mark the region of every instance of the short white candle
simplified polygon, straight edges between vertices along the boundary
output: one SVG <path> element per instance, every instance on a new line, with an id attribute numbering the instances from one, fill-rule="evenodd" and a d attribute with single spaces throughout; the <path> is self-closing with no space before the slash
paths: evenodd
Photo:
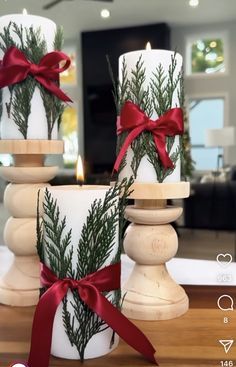
<path id="1" fill-rule="evenodd" d="M 171 64 L 171 58 L 174 54 L 173 51 L 153 49 L 148 49 L 144 50 L 140 50 L 126 53 L 119 57 L 119 79 L 121 82 L 122 70 L 122 64 L 124 57 L 127 65 L 127 77 L 130 81 L 132 77 L 132 72 L 135 68 L 136 64 L 142 55 L 143 66 L 146 70 L 145 74 L 146 80 L 145 78 L 144 89 L 150 87 L 150 83 L 157 68 L 161 64 L 164 71 L 164 75 L 167 75 L 169 67 Z M 137 174 L 136 182 L 157 182 L 156 174 L 154 168 L 148 160 L 147 156 L 144 156 L 140 163 Z M 133 156 L 133 152 L 130 147 L 127 152 L 126 164 L 119 176 L 120 182 L 123 178 L 132 176 L 131 162 Z M 180 179 L 180 159 L 177 160 L 176 167 L 172 173 L 163 182 L 178 182 Z M 177 63 L 174 75 L 175 78 L 181 70 L 182 66 L 182 56 L 176 52 L 176 61 Z M 179 104 L 177 92 L 180 86 L 178 85 L 176 90 L 173 95 L 172 108 L 179 107 Z M 175 136 L 175 141 L 172 148 L 171 153 L 175 151 L 179 144 L 179 137 Z M 151 117 L 154 121 L 158 116 L 155 111 L 154 111 Z"/>
<path id="2" fill-rule="evenodd" d="M 44 37 L 46 42 L 48 52 L 53 51 L 53 46 L 56 29 L 56 24 L 49 19 L 42 17 L 33 15 L 21 14 L 11 14 L 0 17 L 0 31 L 2 34 L 4 27 L 8 27 L 10 22 L 27 29 L 31 27 L 35 30 L 40 29 L 42 37 Z M 27 139 L 48 139 L 48 133 L 46 115 L 39 89 L 36 86 L 36 88 L 31 101 L 31 113 L 29 117 Z M 9 103 L 10 95 L 8 87 L 3 88 L 3 99 L 2 103 L 3 109 L 2 115 L 0 123 L 1 127 L 0 134 L 1 139 L 24 139 L 17 126 L 11 116 L 9 119 L 6 108 L 6 103 Z M 52 139 L 57 139 L 58 135 L 58 131 L 57 124 L 55 124 L 52 134 Z M 18 38 L 11 28 L 10 34 L 14 41 L 19 42 Z M 0 49 L 0 61 L 3 57 L 4 53 Z"/>
<path id="3" fill-rule="evenodd" d="M 65 233 L 72 228 L 71 246 L 73 249 L 74 256 L 72 262 L 73 269 L 77 268 L 76 267 L 77 249 L 83 225 L 85 222 L 88 215 L 88 212 L 94 200 L 104 199 L 107 192 L 110 188 L 107 186 L 65 186 L 49 187 L 48 190 L 55 201 L 56 198 L 60 213 L 60 218 L 66 217 L 66 224 Z M 75 346 L 72 347 L 66 333 L 62 318 L 62 304 L 60 304 L 57 310 L 54 320 L 51 353 L 55 356 L 70 359 L 79 359 L 79 355 Z M 115 341 L 112 347 L 110 349 L 110 344 L 113 332 L 112 328 L 107 328 L 107 329 L 94 335 L 90 340 L 85 350 L 85 359 L 98 357 L 107 354 L 117 346 L 119 338 L 116 334 Z M 110 265 L 112 260 L 117 252 L 118 248 L 118 225 L 117 227 L 115 244 L 104 266 Z M 73 315 L 74 311 L 69 302 L 74 300 L 70 291 L 68 293 L 68 310 Z M 109 292 L 112 298 L 114 291 Z"/>

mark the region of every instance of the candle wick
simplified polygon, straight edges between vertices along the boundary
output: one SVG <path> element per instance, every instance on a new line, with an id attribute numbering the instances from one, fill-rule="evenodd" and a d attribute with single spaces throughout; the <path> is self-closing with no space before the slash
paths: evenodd
<path id="1" fill-rule="evenodd" d="M 78 180 L 77 182 L 80 187 L 84 186 L 83 185 L 83 181 L 82 180 Z"/>

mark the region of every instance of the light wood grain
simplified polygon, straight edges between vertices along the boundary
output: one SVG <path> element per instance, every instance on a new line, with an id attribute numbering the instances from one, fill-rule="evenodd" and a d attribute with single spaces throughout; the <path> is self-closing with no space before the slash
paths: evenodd
<path id="1" fill-rule="evenodd" d="M 182 287 L 174 281 L 168 272 L 166 262 L 175 256 L 178 248 L 178 238 L 174 229 L 169 223 L 178 218 L 182 212 L 182 208 L 160 206 L 158 200 L 150 200 L 151 207 L 143 204 L 150 202 L 147 200 L 137 200 L 142 202 L 142 207 L 136 205 L 127 207 L 125 213 L 127 219 L 133 221 L 128 227 L 125 234 L 124 243 L 124 248 L 125 252 L 135 263 L 133 270 L 123 287 L 123 293 L 125 296 L 123 304 L 123 313 L 128 317 L 132 319 L 143 320 L 164 320 L 176 318 L 183 314 L 188 310 L 189 304 L 188 298 Z M 169 190 L 169 185 L 163 184 L 154 184 L 153 187 L 160 193 L 170 193 L 173 187 Z M 142 184 L 144 196 L 146 184 Z M 186 189 L 187 185 L 180 185 Z M 163 205 L 165 200 L 160 200 Z M 152 207 L 157 204 L 157 209 Z M 177 182 L 176 187 L 179 187 Z"/>
<path id="2" fill-rule="evenodd" d="M 221 339 L 236 339 L 236 314 L 232 311 L 230 315 L 220 310 L 215 306 L 218 295 L 226 292 L 224 287 L 216 287 L 186 286 L 185 288 L 189 295 L 191 308 L 186 314 L 179 318 L 173 320 L 159 321 L 135 321 L 135 323 L 147 336 L 156 348 L 158 360 L 160 367 L 204 367 L 208 366 L 215 367 L 220 367 L 220 360 L 233 360 L 235 364 L 236 354 L 236 344 L 232 346 L 231 350 L 226 355 L 218 340 Z M 34 309 L 33 307 L 19 308 L 14 307 L 0 306 L 0 367 L 8 367 L 12 361 L 19 360 L 26 360 L 30 344 L 31 325 Z M 124 342 L 121 340 L 118 348 L 110 354 L 98 359 L 88 360 L 84 363 L 84 366 L 95 367 L 116 367 L 120 366 L 129 367 L 147 367 L 152 366 L 145 359 Z M 71 361 L 51 357 L 50 367 L 75 367 L 82 366 L 79 361 Z M 231 287 L 227 287 L 227 294 L 235 295 L 235 288 Z M 227 325 L 223 323 L 223 317 L 228 316 L 230 321 Z"/>
<path id="3" fill-rule="evenodd" d="M 190 182 L 184 182 L 162 183 L 139 183 L 135 182 L 131 187 L 131 191 L 130 198 L 140 200 L 152 200 L 152 204 L 154 200 L 163 200 L 170 199 L 185 198 L 189 196 L 190 190 Z"/>
<path id="4" fill-rule="evenodd" d="M 64 144 L 62 140 L 0 140 L 0 153 L 19 154 L 59 154 L 63 153 L 64 148 Z"/>
<path id="5" fill-rule="evenodd" d="M 30 183 L 47 182 L 51 180 L 51 179 L 55 177 L 59 169 L 57 166 L 53 166 L 47 167 L 48 166 L 32 167 L 13 167 L 15 166 L 3 167 L 4 166 L 0 167 L 0 176 L 7 181 L 9 181 L 12 183 Z"/>

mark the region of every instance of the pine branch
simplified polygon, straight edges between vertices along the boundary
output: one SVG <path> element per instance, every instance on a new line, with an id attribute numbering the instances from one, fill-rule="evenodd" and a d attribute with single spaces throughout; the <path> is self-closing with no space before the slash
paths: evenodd
<path id="1" fill-rule="evenodd" d="M 13 22 L 9 22 L 8 26 L 3 28 L 3 32 L 0 32 L 0 48 L 4 53 L 12 46 L 20 47 L 19 46 L 13 39 L 11 35 L 11 27 L 13 26 Z M 6 102 L 5 104 L 8 115 L 8 116 L 10 119 L 12 102 L 14 88 L 15 86 L 13 85 L 8 87 L 10 94 L 10 98 L 9 103 Z"/>
<path id="2" fill-rule="evenodd" d="M 132 142 L 131 147 L 131 148 L 133 152 L 133 157 L 131 163 L 131 167 L 133 174 L 136 179 L 137 176 L 137 172 L 141 161 L 144 156 L 145 156 L 146 152 L 146 145 L 144 142 L 144 135 L 147 133 L 145 132 L 141 134 Z"/>
<path id="3" fill-rule="evenodd" d="M 40 28 L 34 30 L 33 27 L 28 28 L 30 29 L 25 29 L 26 34 L 25 49 L 26 57 L 33 63 L 38 64 L 43 56 L 47 53 L 47 48 L 45 39 L 42 37 Z"/>
<path id="4" fill-rule="evenodd" d="M 62 50 L 63 45 L 64 43 L 64 39 L 63 28 L 61 27 L 57 27 L 55 35 L 53 47 L 55 51 L 59 51 Z"/>
<path id="5" fill-rule="evenodd" d="M 119 116 L 121 108 L 125 102 L 129 99 L 128 87 L 129 81 L 128 83 L 127 72 L 127 65 L 124 57 L 122 63 L 122 64 L 120 80 L 116 83 L 114 75 L 108 54 L 106 57 L 108 65 L 108 69 L 112 83 L 113 88 L 112 93 L 114 100 L 116 108 L 117 116 Z"/>
<path id="6" fill-rule="evenodd" d="M 55 274 L 61 279 L 65 278 L 67 276 L 73 277 L 72 265 L 72 261 L 73 251 L 70 247 L 71 243 L 71 229 L 64 234 L 66 227 L 66 217 L 60 220 L 60 213 L 58 205 L 56 199 L 55 201 L 50 193 L 46 187 L 44 196 L 43 209 L 44 213 L 43 224 L 45 236 L 48 240 L 44 240 L 44 251 L 46 252 L 49 262 L 50 267 Z"/>
<path id="7" fill-rule="evenodd" d="M 124 133 L 118 135 L 117 137 L 116 154 L 118 155 L 119 152 L 125 141 L 127 136 L 128 136 L 128 132 L 124 131 L 126 132 L 122 132 Z M 123 158 L 119 167 L 118 174 L 120 173 L 125 166 L 126 165 L 127 153 L 128 152 L 126 152 Z"/>
<path id="8" fill-rule="evenodd" d="M 166 90 L 165 86 L 166 82 L 166 77 L 165 72 L 163 66 L 159 64 L 156 70 L 157 71 L 153 73 L 153 78 L 151 79 L 151 83 L 150 85 L 152 97 L 152 101 L 154 108 L 154 109 L 158 116 L 160 116 L 166 112 L 167 110 L 167 105 L 168 103 L 165 97 L 166 93 L 165 90 Z"/>
<path id="9" fill-rule="evenodd" d="M 118 82 L 119 101 L 119 106 L 118 111 L 120 115 L 121 106 L 122 107 L 126 101 L 130 99 L 130 93 L 128 88 L 129 86 L 128 76 L 127 71 L 127 66 L 126 61 L 124 56 L 122 60 L 121 75 L 121 81 Z"/>
<path id="10" fill-rule="evenodd" d="M 60 100 L 55 96 L 46 90 L 41 84 L 37 83 L 39 88 L 41 97 L 43 101 L 43 103 L 45 110 L 47 122 L 48 132 L 48 139 L 51 140 L 52 136 L 52 132 L 54 127 L 57 122 L 59 122 L 62 115 L 64 111 L 65 106 L 61 100 Z"/>
<path id="11" fill-rule="evenodd" d="M 178 77 L 180 82 L 179 86 L 179 90 L 178 88 L 177 92 L 179 103 L 179 105 L 183 110 L 185 106 L 185 95 L 184 78 L 184 73 L 183 66 L 180 72 Z"/>
<path id="12" fill-rule="evenodd" d="M 94 272 L 103 266 L 103 265 L 110 255 L 115 243 L 116 228 L 119 220 L 119 212 L 117 203 L 117 192 L 111 189 L 106 194 L 104 201 L 98 200 L 93 202 L 89 211 L 88 216 L 82 230 L 77 253 L 78 258 L 77 263 L 77 277 L 78 279 L 82 278 L 88 274 Z"/>
<path id="13" fill-rule="evenodd" d="M 124 212 L 127 202 L 130 186 L 133 182 L 131 178 L 129 181 L 125 180 L 117 184 L 106 193 L 104 200 L 98 200 L 93 202 L 89 211 L 88 216 L 82 230 L 81 236 L 78 247 L 77 256 L 77 269 L 76 278 L 79 279 L 101 268 L 111 254 L 115 244 L 117 227 L 119 224 L 119 230 L 123 232 L 124 222 Z M 71 304 L 74 310 L 74 319 L 69 312 L 65 301 L 63 305 L 64 322 L 71 345 L 75 345 L 80 356 L 82 362 L 84 358 L 84 352 L 87 344 L 93 335 L 103 331 L 107 328 L 106 324 L 81 301 L 77 292 L 73 292 L 73 301 Z M 110 292 L 110 301 L 115 305 L 119 305 L 120 295 L 120 291 Z M 120 261 L 121 247 L 122 238 L 120 234 L 118 249 L 111 263 Z M 118 203 L 116 198 L 121 196 L 121 199 Z M 75 327 L 75 320 L 79 326 Z M 109 297 L 109 293 L 105 296 Z"/>
<path id="14" fill-rule="evenodd" d="M 24 33 L 23 26 L 21 25 L 19 26 L 15 23 L 13 23 L 12 29 L 13 27 L 13 32 L 18 36 L 19 40 L 20 43 L 19 43 L 18 47 L 21 51 L 25 53 L 25 48 L 24 41 L 23 37 L 24 39 Z"/>
<path id="15" fill-rule="evenodd" d="M 70 250 L 71 234 L 71 229 L 66 233 L 66 217 L 61 219 L 59 208 L 57 202 L 46 188 L 43 205 L 44 218 L 43 219 L 43 226 L 44 236 L 39 221 L 39 209 L 38 212 L 37 227 L 38 239 L 38 250 L 42 259 L 42 252 L 46 253 L 49 264 L 53 272 L 60 278 L 69 277 L 75 279 L 80 279 L 104 266 L 114 247 L 116 240 L 117 226 L 123 233 L 124 223 L 124 213 L 133 180 L 125 180 L 120 183 L 118 183 L 106 193 L 104 200 L 95 200 L 91 206 L 85 223 L 83 227 L 77 250 L 77 264 L 75 273 L 72 269 L 72 250 Z M 72 300 L 69 305 L 73 308 L 73 317 L 68 309 L 69 307 L 67 295 L 63 300 L 62 314 L 63 320 L 63 324 L 71 344 L 77 348 L 81 361 L 83 361 L 85 349 L 92 336 L 103 331 L 109 326 L 92 311 L 88 307 L 80 298 L 77 290 L 72 290 Z M 120 291 L 112 291 L 104 294 L 114 306 L 119 305 L 120 297 Z M 120 261 L 122 236 L 119 234 L 119 246 L 113 259 L 114 263 Z M 119 201 L 117 197 L 122 197 Z M 38 199 L 38 209 L 39 207 L 39 197 Z M 110 347 L 112 346 L 112 338 Z"/>
<path id="16" fill-rule="evenodd" d="M 33 78 L 29 76 L 24 82 L 20 83 L 14 88 L 14 92 L 12 100 L 12 117 L 19 130 L 25 139 L 27 139 L 28 124 L 29 116 L 31 112 L 31 100 L 35 89 L 36 83 Z"/>
<path id="17" fill-rule="evenodd" d="M 142 60 L 142 55 L 141 55 L 138 60 L 136 64 L 134 69 L 131 72 L 131 78 L 129 84 L 129 89 L 130 93 L 131 101 L 141 107 L 142 109 L 143 99 L 145 95 L 145 91 L 143 86 L 145 81 L 145 76 L 146 70 L 143 65 L 145 64 Z"/>
<path id="18" fill-rule="evenodd" d="M 38 191 L 37 200 L 37 213 L 36 226 L 37 242 L 36 246 L 39 258 L 41 263 L 43 263 L 45 262 L 45 258 L 43 248 L 43 241 L 44 237 L 43 226 L 43 222 L 41 217 L 40 216 L 40 190 Z"/>
<path id="19" fill-rule="evenodd" d="M 0 32 L 0 48 L 3 52 L 4 53 L 12 46 L 18 46 L 14 40 L 13 39 L 11 35 L 11 28 L 13 23 L 11 22 L 9 22 L 8 26 L 3 28 L 3 32 Z"/>

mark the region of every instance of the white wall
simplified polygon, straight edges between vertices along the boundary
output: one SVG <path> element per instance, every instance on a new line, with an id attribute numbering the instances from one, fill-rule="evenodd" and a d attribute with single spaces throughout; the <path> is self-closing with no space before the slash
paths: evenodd
<path id="1" fill-rule="evenodd" d="M 214 96 L 218 94 L 227 95 L 228 97 L 228 107 L 226 103 L 227 112 L 226 112 L 225 125 L 232 125 L 236 127 L 236 48 L 236 22 L 228 22 L 226 23 L 221 23 L 207 24 L 199 26 L 180 26 L 172 27 L 171 32 L 171 48 L 175 49 L 183 55 L 184 59 L 186 59 L 186 38 L 192 35 L 202 33 L 226 32 L 228 36 L 228 73 L 214 76 L 204 77 L 185 77 L 186 94 L 187 96 L 196 95 L 208 95 L 212 94 Z M 224 160 L 224 164 L 236 164 L 236 145 L 232 147 L 225 149 Z"/>

